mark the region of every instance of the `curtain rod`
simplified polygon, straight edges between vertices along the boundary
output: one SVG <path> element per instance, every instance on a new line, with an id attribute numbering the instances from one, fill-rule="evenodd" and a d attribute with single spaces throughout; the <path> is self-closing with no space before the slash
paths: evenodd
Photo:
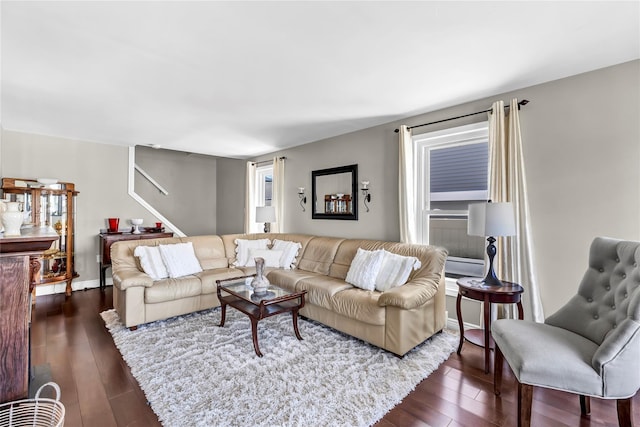
<path id="1" fill-rule="evenodd" d="M 273 161 L 271 160 L 264 160 L 266 161 L 252 162 L 252 164 L 258 166 L 256 165 L 261 165 L 269 163 L 273 163 Z M 279 156 L 279 160 L 286 160 L 286 157 L 284 156 L 280 157 Z"/>
<path id="2" fill-rule="evenodd" d="M 475 115 L 490 112 L 492 111 L 491 107 L 490 109 L 485 110 L 467 114 L 449 118 L 422 124 L 408 127 L 408 129 L 411 129 L 419 127 L 431 125 L 444 122 L 458 119 Z M 518 110 L 522 106 L 526 105 L 531 101 L 524 99 L 518 102 Z M 399 133 L 399 129 L 395 129 L 395 133 Z M 509 107 L 509 105 L 505 105 L 505 109 Z"/>

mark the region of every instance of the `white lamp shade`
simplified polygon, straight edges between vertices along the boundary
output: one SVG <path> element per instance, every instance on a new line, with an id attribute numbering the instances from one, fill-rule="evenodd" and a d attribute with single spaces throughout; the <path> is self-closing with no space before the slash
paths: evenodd
<path id="1" fill-rule="evenodd" d="M 509 202 L 503 202 L 501 203 L 475 203 L 469 205 L 468 234 L 478 236 L 510 236 L 516 234 L 513 204 Z"/>
<path id="2" fill-rule="evenodd" d="M 271 223 L 276 222 L 276 215 L 274 206 L 265 206 L 261 207 L 256 207 L 256 222 L 261 223 Z"/>

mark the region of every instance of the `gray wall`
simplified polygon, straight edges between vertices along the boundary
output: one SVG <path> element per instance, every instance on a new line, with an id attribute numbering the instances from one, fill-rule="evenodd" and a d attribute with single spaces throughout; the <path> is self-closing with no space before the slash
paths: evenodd
<path id="1" fill-rule="evenodd" d="M 286 155 L 286 231 L 315 234 L 395 240 L 399 239 L 398 216 L 398 142 L 394 131 L 400 124 L 415 125 L 490 108 L 493 101 L 503 99 L 507 104 L 512 97 L 532 101 L 520 111 L 534 243 L 534 251 L 545 314 L 551 314 L 573 295 L 586 268 L 589 244 L 595 236 L 640 240 L 640 105 L 640 60 L 615 66 L 503 94 L 423 115 L 277 152 L 255 159 L 262 160 L 278 155 Z M 304 213 L 298 205 L 297 187 L 304 186 L 310 196 L 312 170 L 352 164 L 358 163 L 360 180 L 369 180 L 372 197 L 370 213 L 365 212 L 360 199 L 359 221 L 311 220 L 310 203 Z M 426 132 L 486 119 L 481 115 L 415 130 Z"/>
<path id="2" fill-rule="evenodd" d="M 136 146 L 135 151 L 136 164 L 148 174 L 170 194 L 163 195 L 152 183 L 139 173 L 135 173 L 135 192 L 156 209 L 178 228 L 187 235 L 216 234 L 217 182 L 217 157 L 167 150 L 158 150 L 142 146 Z"/>
<path id="3" fill-rule="evenodd" d="M 120 228 L 130 227 L 130 218 L 144 218 L 144 226 L 151 226 L 160 219 L 155 217 L 128 195 L 128 147 L 2 130 L 2 144 L 0 148 L 0 176 L 23 178 L 54 177 L 62 181 L 73 182 L 80 193 L 77 198 L 76 243 L 75 262 L 80 277 L 74 281 L 75 287 L 85 281 L 96 281 L 100 275 L 96 256 L 99 252 L 98 235 L 100 229 L 107 227 L 106 217 L 120 217 Z M 223 201 L 229 199 L 243 207 L 244 199 L 242 194 L 238 197 L 230 195 L 244 192 L 244 161 L 221 159 L 214 157 L 164 150 L 154 150 L 143 147 L 136 147 L 136 162 L 170 192 L 171 200 L 162 195 L 136 172 L 135 190 L 154 205 L 160 205 L 160 211 L 167 216 L 188 235 L 209 234 L 217 233 L 216 221 L 218 196 L 217 161 L 226 166 L 225 176 L 231 176 L 233 162 L 239 162 L 241 182 L 230 181 L 231 188 L 237 184 L 238 191 L 228 191 L 219 199 Z M 240 219 L 239 226 L 234 226 L 233 217 L 227 218 L 225 229 L 229 232 L 242 232 L 242 216 L 234 210 L 228 210 Z"/>
<path id="4" fill-rule="evenodd" d="M 246 176 L 246 161 L 242 160 L 219 158 L 217 164 L 218 169 L 217 190 L 217 234 L 229 234 L 242 233 L 244 230 L 244 207 L 245 197 L 244 192 Z"/>
<path id="5" fill-rule="evenodd" d="M 128 218 L 144 218 L 145 224 L 152 224 L 156 220 L 127 194 L 128 164 L 128 147 L 94 143 L 2 130 L 2 150 L 0 154 L 0 173 L 3 177 L 26 178 L 51 177 L 63 181 L 75 183 L 78 191 L 76 211 L 76 246 L 75 255 L 76 269 L 80 276 L 75 282 L 96 279 L 100 276 L 96 256 L 99 252 L 98 237 L 99 229 L 107 227 L 106 217 L 120 217 L 120 228 L 128 226 Z"/>

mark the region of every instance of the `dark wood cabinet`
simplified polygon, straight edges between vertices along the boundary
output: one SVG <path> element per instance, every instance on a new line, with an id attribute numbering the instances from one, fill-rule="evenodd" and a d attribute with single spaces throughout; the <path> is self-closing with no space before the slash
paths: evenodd
<path id="1" fill-rule="evenodd" d="M 47 227 L 30 229 L 15 237 L 0 237 L 0 403 L 19 399 L 26 398 L 28 393 L 29 371 L 29 335 L 31 286 L 37 282 L 40 269 L 40 262 L 43 253 L 59 237 L 53 229 Z"/>
<path id="2" fill-rule="evenodd" d="M 100 242 L 100 288 L 104 288 L 106 285 L 106 269 L 111 266 L 110 248 L 112 244 L 119 241 L 149 239 L 164 238 L 173 237 L 173 233 L 155 229 L 143 229 L 138 235 L 131 232 L 118 232 L 112 233 L 105 230 L 100 232 L 99 236 Z"/>
<path id="3" fill-rule="evenodd" d="M 79 193 L 73 183 L 55 181 L 43 183 L 35 179 L 13 178 L 2 178 L 2 185 L 3 197 L 7 200 L 20 203 L 20 210 L 24 213 L 23 234 L 28 232 L 31 227 L 52 227 L 59 236 L 44 253 L 41 259 L 41 270 L 37 284 L 54 284 L 66 282 L 65 294 L 70 297 L 72 290 L 72 280 L 78 277 L 74 263 L 74 258 L 76 198 Z"/>

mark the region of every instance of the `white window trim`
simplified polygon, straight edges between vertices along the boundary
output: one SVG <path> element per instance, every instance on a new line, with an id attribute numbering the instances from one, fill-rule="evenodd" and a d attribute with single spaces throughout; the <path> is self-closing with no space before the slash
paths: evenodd
<path id="1" fill-rule="evenodd" d="M 266 194 L 265 187 L 265 178 L 269 175 L 273 176 L 273 164 L 269 163 L 256 167 L 254 174 L 254 191 L 253 198 L 254 206 L 257 207 L 265 206 L 265 198 Z M 250 224 L 250 232 L 257 233 L 262 233 L 264 225 L 263 224 L 254 222 L 255 223 Z"/>
<path id="2" fill-rule="evenodd" d="M 488 191 L 470 191 L 434 193 L 427 198 L 425 189 L 430 189 L 429 170 L 431 149 L 459 146 L 482 142 L 488 140 L 489 125 L 487 121 L 476 123 L 413 136 L 414 158 L 414 168 L 416 172 L 417 216 L 419 220 L 417 226 L 417 235 L 422 242 L 429 242 L 429 232 L 426 221 L 428 216 L 433 214 L 446 215 L 465 215 L 462 211 L 434 210 L 430 209 L 429 201 L 450 200 L 480 200 L 488 198 Z M 447 295 L 457 295 L 457 285 L 454 291 L 455 279 L 447 279 Z"/>
<path id="3" fill-rule="evenodd" d="M 266 191 L 265 190 L 265 178 L 270 175 L 273 176 L 273 164 L 258 166 L 256 169 L 255 194 L 255 198 L 256 206 L 264 206 L 265 204 Z"/>

